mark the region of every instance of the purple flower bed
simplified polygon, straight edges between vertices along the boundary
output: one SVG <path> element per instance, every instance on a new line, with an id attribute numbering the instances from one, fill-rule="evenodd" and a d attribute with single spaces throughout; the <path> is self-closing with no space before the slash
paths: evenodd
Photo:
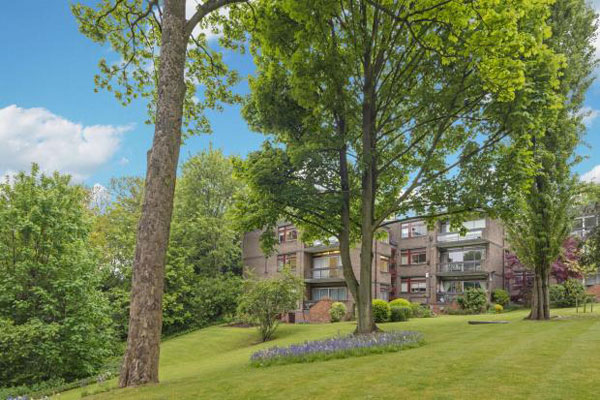
<path id="1" fill-rule="evenodd" d="M 423 336 L 420 332 L 408 331 L 390 331 L 365 335 L 356 335 L 341 336 L 322 340 L 310 341 L 285 347 L 276 346 L 255 352 L 250 359 L 251 364 L 255 366 L 266 366 L 274 364 L 283 364 L 301 362 L 310 362 L 314 361 L 365 355 L 375 353 L 398 351 L 404 348 L 419 347 L 423 342 Z"/>

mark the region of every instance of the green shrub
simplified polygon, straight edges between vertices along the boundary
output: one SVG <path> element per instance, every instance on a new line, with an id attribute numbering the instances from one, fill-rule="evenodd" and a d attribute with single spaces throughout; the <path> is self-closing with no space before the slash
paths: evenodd
<path id="1" fill-rule="evenodd" d="M 495 289 L 492 293 L 492 301 L 504 307 L 508 305 L 510 300 L 510 298 L 509 294 L 506 290 L 500 289 Z"/>
<path id="2" fill-rule="evenodd" d="M 549 294 L 551 305 L 555 307 L 572 307 L 576 305 L 579 300 L 580 303 L 585 294 L 585 290 L 581 282 L 574 279 L 570 279 L 561 284 L 551 285 L 549 289 Z"/>
<path id="3" fill-rule="evenodd" d="M 266 279 L 259 279 L 254 277 L 248 272 L 249 277 L 244 282 L 245 292 L 241 299 L 238 309 L 238 315 L 249 317 L 251 321 L 257 324 L 263 342 L 272 339 L 278 326 L 281 321 L 279 316 L 295 309 L 298 303 L 303 297 L 304 287 L 303 280 L 289 271 L 289 269 L 284 269 L 282 274 Z"/>
<path id="4" fill-rule="evenodd" d="M 372 303 L 373 313 L 374 319 L 376 323 L 387 322 L 390 318 L 391 311 L 389 303 L 383 300 L 379 299 L 375 299 Z"/>
<path id="5" fill-rule="evenodd" d="M 412 315 L 412 311 L 410 307 L 401 306 L 395 305 L 394 305 L 390 307 L 391 312 L 390 315 L 390 320 L 393 322 L 407 321 Z"/>
<path id="6" fill-rule="evenodd" d="M 411 307 L 411 303 L 409 300 L 402 298 L 398 298 L 393 300 L 389 303 L 392 308 L 394 306 Z"/>
<path id="7" fill-rule="evenodd" d="M 502 313 L 504 309 L 504 307 L 500 304 L 495 304 L 494 307 L 495 312 L 498 313 Z"/>
<path id="8" fill-rule="evenodd" d="M 571 306 L 571 307 L 576 305 L 579 300 L 580 304 L 582 300 L 585 295 L 585 289 L 582 283 L 577 280 L 573 279 L 569 279 L 563 283 L 565 290 L 565 306 Z"/>
<path id="9" fill-rule="evenodd" d="M 485 311 L 487 307 L 487 299 L 486 294 L 484 290 L 480 288 L 470 288 L 465 291 L 464 295 L 458 298 L 458 303 L 461 308 L 466 311 L 470 313 L 481 313 Z"/>
<path id="10" fill-rule="evenodd" d="M 555 285 L 551 285 L 549 289 L 549 293 L 550 303 L 553 307 L 565 307 L 565 287 L 559 283 Z"/>
<path id="11" fill-rule="evenodd" d="M 346 307 L 344 303 L 340 302 L 334 302 L 331 306 L 329 313 L 331 322 L 337 322 L 341 321 L 344 317 L 346 313 Z"/>

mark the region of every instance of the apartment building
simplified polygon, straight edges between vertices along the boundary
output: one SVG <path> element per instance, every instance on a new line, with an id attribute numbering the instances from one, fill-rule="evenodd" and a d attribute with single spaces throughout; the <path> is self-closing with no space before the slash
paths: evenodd
<path id="1" fill-rule="evenodd" d="M 256 230 L 245 234 L 243 240 L 243 260 L 244 266 L 252 270 L 256 277 L 261 278 L 269 277 L 281 271 L 284 267 L 288 267 L 298 275 L 304 277 L 305 287 L 305 299 L 300 310 L 307 310 L 321 299 L 328 299 L 344 302 L 349 310 L 353 309 L 354 301 L 351 294 L 347 288 L 343 275 L 342 266 L 338 243 L 333 239 L 328 243 L 318 242 L 306 244 L 300 241 L 297 229 L 292 224 L 283 224 L 277 227 L 278 245 L 276 251 L 272 256 L 266 257 L 261 250 L 259 241 L 262 231 Z M 389 235 L 387 239 L 374 241 L 373 278 L 372 277 L 374 298 L 389 300 L 392 287 L 391 274 L 394 245 L 390 242 Z M 360 253 L 359 248 L 351 249 L 351 257 L 355 275 L 359 276 L 359 265 Z"/>
<path id="2" fill-rule="evenodd" d="M 465 222 L 466 234 L 451 230 L 447 223 L 439 223 L 430 231 L 422 219 L 414 218 L 389 224 L 385 228 L 384 239 L 374 241 L 373 276 L 373 297 L 388 300 L 399 297 L 429 305 L 442 307 L 451 303 L 468 288 L 479 287 L 490 293 L 494 288 L 502 288 L 504 283 L 503 271 L 505 246 L 503 226 L 498 222 L 487 217 Z M 243 261 L 245 266 L 251 268 L 258 277 L 267 277 L 277 273 L 286 265 L 297 274 L 303 276 L 306 286 L 305 300 L 302 308 L 306 310 L 323 298 L 345 302 L 350 310 L 354 303 L 344 281 L 337 242 L 305 244 L 301 242 L 296 228 L 289 224 L 281 224 L 277 229 L 279 244 L 274 255 L 267 257 L 260 251 L 259 239 L 262 232 L 258 230 L 244 234 L 243 247 Z M 355 248 L 350 251 L 355 275 L 359 277 L 359 249 Z"/>

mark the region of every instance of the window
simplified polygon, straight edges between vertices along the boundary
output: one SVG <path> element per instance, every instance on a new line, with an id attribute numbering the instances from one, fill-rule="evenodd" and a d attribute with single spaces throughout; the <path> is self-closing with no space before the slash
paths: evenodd
<path id="1" fill-rule="evenodd" d="M 295 227 L 291 225 L 285 225 L 287 226 L 282 226 L 278 228 L 278 231 L 279 243 L 290 242 L 296 241 L 297 239 L 297 231 Z"/>
<path id="2" fill-rule="evenodd" d="M 463 226 L 468 230 L 475 230 L 484 229 L 486 226 L 486 219 L 476 219 L 478 220 L 464 221 Z M 452 230 L 449 222 L 442 222 L 441 225 L 441 230 L 440 228 L 441 233 L 445 233 L 458 232 L 458 230 Z"/>
<path id="3" fill-rule="evenodd" d="M 380 256 L 379 261 L 379 270 L 382 272 L 389 272 L 390 261 L 389 257 L 384 256 Z"/>
<path id="4" fill-rule="evenodd" d="M 462 293 L 468 289 L 473 288 L 479 288 L 487 291 L 487 281 L 443 281 L 440 286 L 441 291 L 447 293 Z"/>
<path id="5" fill-rule="evenodd" d="M 401 224 L 401 237 L 404 238 L 419 237 L 423 236 L 427 234 L 427 228 L 424 221 L 419 221 L 415 222 Z"/>
<path id="6" fill-rule="evenodd" d="M 294 253 L 290 253 L 292 254 L 288 254 L 278 255 L 277 260 L 277 271 L 282 271 L 284 267 L 286 267 L 293 271 L 295 271 L 296 267 L 296 254 Z"/>
<path id="7" fill-rule="evenodd" d="M 341 267 L 341 258 L 339 252 L 335 251 L 327 252 L 315 254 L 313 257 L 313 269 L 325 269 L 329 268 L 333 269 Z"/>
<path id="8" fill-rule="evenodd" d="M 386 284 L 381 284 L 380 289 L 380 296 L 379 298 L 386 301 L 389 301 L 390 293 L 390 286 Z"/>
<path id="9" fill-rule="evenodd" d="M 413 265 L 422 264 L 427 262 L 426 253 L 426 248 L 419 248 L 417 249 L 409 249 L 401 251 L 401 265 Z"/>
<path id="10" fill-rule="evenodd" d="M 329 299 L 339 301 L 343 301 L 347 300 L 347 292 L 345 287 L 321 287 L 317 288 L 312 288 L 312 300 L 317 301 L 323 299 Z"/>
<path id="11" fill-rule="evenodd" d="M 422 278 L 402 278 L 401 283 L 401 293 L 426 293 L 427 287 L 426 278 Z"/>

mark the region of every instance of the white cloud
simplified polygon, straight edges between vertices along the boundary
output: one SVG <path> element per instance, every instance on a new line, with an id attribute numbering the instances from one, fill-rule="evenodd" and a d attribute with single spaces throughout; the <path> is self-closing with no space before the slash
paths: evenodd
<path id="1" fill-rule="evenodd" d="M 600 165 L 596 165 L 595 167 L 581 176 L 581 180 L 587 182 L 599 183 L 600 185 Z"/>
<path id="2" fill-rule="evenodd" d="M 589 127 L 594 119 L 600 115 L 600 111 L 587 106 L 586 106 L 581 109 L 581 115 L 583 116 L 582 120 L 583 124 L 587 127 Z"/>
<path id="3" fill-rule="evenodd" d="M 122 134 L 131 129 L 131 126 L 96 125 L 86 126 L 73 122 L 55 114 L 44 108 L 21 108 L 15 105 L 11 105 L 0 110 L 0 174 L 5 175 L 11 171 L 29 170 L 32 161 L 38 163 L 44 172 L 58 171 L 71 174 L 75 180 L 80 181 L 86 178 L 113 156 L 119 147 Z"/>
<path id="4" fill-rule="evenodd" d="M 124 157 L 122 157 L 119 161 L 119 165 L 124 166 L 128 164 L 129 164 L 130 160 L 128 158 Z"/>

